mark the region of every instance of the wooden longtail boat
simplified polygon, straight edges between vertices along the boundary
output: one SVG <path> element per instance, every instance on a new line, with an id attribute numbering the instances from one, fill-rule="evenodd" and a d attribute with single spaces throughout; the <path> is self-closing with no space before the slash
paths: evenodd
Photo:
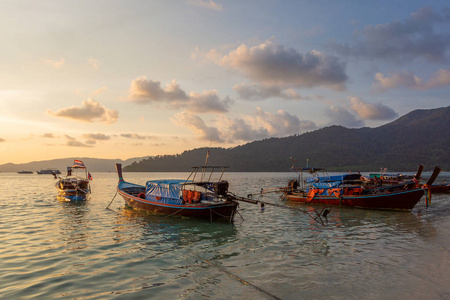
<path id="1" fill-rule="evenodd" d="M 379 173 L 373 173 L 369 174 L 369 178 L 367 180 L 372 184 L 376 185 L 376 184 L 384 186 L 397 185 L 405 184 L 412 179 L 416 179 L 418 180 L 421 178 L 415 178 L 418 176 L 412 176 L 404 175 L 400 173 L 387 173 L 382 171 Z M 425 187 L 431 194 L 450 193 L 450 184 L 433 184 Z"/>
<path id="2" fill-rule="evenodd" d="M 421 166 L 412 181 L 407 182 L 397 185 L 381 187 L 368 186 L 364 185 L 360 174 L 353 173 L 335 176 L 317 176 L 316 172 L 323 169 L 305 168 L 300 169 L 299 179 L 301 186 L 297 180 L 291 180 L 287 188 L 284 189 L 284 195 L 287 200 L 313 204 L 336 205 L 369 209 L 400 210 L 410 211 L 416 205 L 424 194 L 426 189 L 432 184 L 440 172 L 440 168 L 436 167 L 432 175 L 423 188 L 419 186 L 417 178 L 420 178 L 423 166 Z M 303 180 L 303 172 L 311 173 L 312 177 Z"/>
<path id="3" fill-rule="evenodd" d="M 238 203 L 233 195 L 228 192 L 228 181 L 221 180 L 226 167 L 209 166 L 195 167 L 192 172 L 186 180 L 157 180 L 147 181 L 145 186 L 127 182 L 123 179 L 121 163 L 116 165 L 119 180 L 117 188 L 118 193 L 122 196 L 127 206 L 137 209 L 151 211 L 160 214 L 207 219 L 211 221 L 222 220 L 233 221 L 236 211 L 238 207 Z M 211 177 L 214 170 L 222 167 L 222 173 L 217 181 L 211 181 Z M 201 176 L 200 180 L 196 181 L 195 176 Z"/>
<path id="4" fill-rule="evenodd" d="M 431 185 L 429 188 L 432 194 L 435 193 L 450 193 L 450 184 L 437 184 L 435 185 Z"/>
<path id="5" fill-rule="evenodd" d="M 75 160 L 73 166 L 67 167 L 67 174 L 65 178 L 58 178 L 54 173 L 55 179 L 59 179 L 55 186 L 58 190 L 60 196 L 69 201 L 79 201 L 86 200 L 87 195 L 91 193 L 90 182 L 92 179 L 92 177 L 85 166 L 83 162 L 79 160 Z M 84 169 L 85 176 L 83 177 L 74 173 L 79 169 Z"/>

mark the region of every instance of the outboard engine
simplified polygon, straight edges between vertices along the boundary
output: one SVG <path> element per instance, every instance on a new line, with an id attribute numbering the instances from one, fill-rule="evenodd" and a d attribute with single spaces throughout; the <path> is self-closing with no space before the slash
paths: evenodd
<path id="1" fill-rule="evenodd" d="M 221 196 L 226 197 L 228 190 L 229 185 L 228 181 L 222 180 L 223 181 L 213 183 L 213 188 L 215 197 L 217 197 Z"/>

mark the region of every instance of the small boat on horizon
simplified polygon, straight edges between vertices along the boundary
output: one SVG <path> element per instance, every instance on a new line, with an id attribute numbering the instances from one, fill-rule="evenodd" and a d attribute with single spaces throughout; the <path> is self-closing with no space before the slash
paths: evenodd
<path id="1" fill-rule="evenodd" d="M 19 171 L 16 173 L 21 174 L 33 174 L 33 172 L 31 171 L 27 171 L 21 170 L 23 171 Z"/>
<path id="2" fill-rule="evenodd" d="M 67 174 L 65 178 L 60 178 L 54 173 L 55 179 L 59 179 L 55 186 L 59 192 L 60 196 L 69 201 L 79 201 L 86 200 L 87 195 L 91 193 L 90 182 L 92 178 L 91 174 L 90 174 L 82 161 L 78 160 L 74 160 L 73 166 L 67 167 Z M 84 169 L 84 177 L 76 173 L 80 169 Z"/>
<path id="3" fill-rule="evenodd" d="M 37 174 L 47 174 L 52 175 L 57 174 L 61 174 L 61 173 L 58 169 L 50 168 L 46 168 L 48 169 L 43 169 L 39 171 L 37 171 Z"/>
<path id="4" fill-rule="evenodd" d="M 424 166 L 420 165 L 419 169 L 412 181 L 404 182 L 398 185 L 383 186 L 379 185 L 367 185 L 367 179 L 362 176 L 358 173 L 353 173 L 331 176 L 324 175 L 319 177 L 317 171 L 325 171 L 319 168 L 303 168 L 297 169 L 299 176 L 298 180 L 290 180 L 288 187 L 283 189 L 284 197 L 288 200 L 305 203 L 312 204 L 334 205 L 370 209 L 397 210 L 403 210 L 408 211 L 414 208 L 414 207 L 432 184 L 438 175 L 441 169 L 437 166 L 432 175 L 426 184 L 422 188 L 419 184 L 419 179 Z M 305 172 L 312 176 L 304 178 Z"/>
<path id="5" fill-rule="evenodd" d="M 217 166 L 207 166 L 195 167 L 189 176 L 186 180 L 173 179 L 167 180 L 155 180 L 147 181 L 145 186 L 127 182 L 123 178 L 121 164 L 116 164 L 116 168 L 119 179 L 117 187 L 117 191 L 123 198 L 127 206 L 136 209 L 148 211 L 168 216 L 173 216 L 190 217 L 211 220 L 209 221 L 224 220 L 232 222 L 235 216 L 238 207 L 238 203 L 233 195 L 228 192 L 229 182 L 222 179 L 223 173 L 227 167 Z M 211 180 L 214 170 L 220 168 L 222 169 L 221 174 L 217 180 L 213 181 Z M 196 179 L 197 175 L 201 179 Z"/>

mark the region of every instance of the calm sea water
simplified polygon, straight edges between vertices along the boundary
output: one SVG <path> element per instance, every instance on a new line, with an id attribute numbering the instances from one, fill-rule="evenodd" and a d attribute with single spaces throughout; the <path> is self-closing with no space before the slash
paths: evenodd
<path id="1" fill-rule="evenodd" d="M 124 208 L 123 198 L 114 197 L 117 178 L 115 173 L 94 173 L 91 198 L 82 205 L 60 201 L 51 175 L 23 175 L 12 173 L 0 173 L 0 299 L 270 299 L 274 296 L 283 299 L 450 299 L 450 195 L 434 195 L 431 206 L 426 208 L 423 198 L 411 212 L 374 211 L 334 207 L 329 216 L 329 224 L 325 226 L 298 211 L 268 206 L 262 211 L 255 205 L 244 203 L 240 204 L 240 213 L 233 224 L 146 215 Z M 285 185 L 293 173 L 231 173 L 226 176 L 230 183 L 230 190 L 240 195 L 256 193 L 261 189 Z M 186 178 L 186 173 L 124 173 L 126 181 L 144 184 L 145 180 L 161 178 Z M 310 209 L 306 205 L 286 203 L 273 193 L 260 200 Z M 112 199 L 111 210 L 105 209 Z M 439 178 L 450 178 L 448 173 Z"/>

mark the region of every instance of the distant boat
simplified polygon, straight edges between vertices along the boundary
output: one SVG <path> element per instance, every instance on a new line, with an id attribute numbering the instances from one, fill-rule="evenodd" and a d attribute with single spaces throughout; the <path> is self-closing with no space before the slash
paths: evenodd
<path id="1" fill-rule="evenodd" d="M 433 193 L 450 193 L 450 184 L 438 184 L 436 185 L 432 185 L 429 187 L 432 194 Z"/>
<path id="2" fill-rule="evenodd" d="M 284 188 L 284 196 L 288 200 L 312 204 L 337 205 L 359 208 L 372 209 L 397 210 L 403 210 L 410 211 L 417 203 L 425 193 L 425 189 L 433 184 L 440 171 L 440 167 L 436 167 L 431 177 L 425 185 L 425 188 L 420 187 L 417 178 L 419 178 L 423 168 L 421 164 L 414 180 L 409 181 L 398 185 L 386 186 L 372 186 L 364 185 L 364 181 L 361 175 L 357 173 L 353 173 L 333 176 L 318 176 L 316 172 L 324 169 L 305 168 L 299 169 L 299 179 L 290 181 L 288 187 Z M 312 177 L 303 178 L 303 173 L 309 173 Z"/>
<path id="3" fill-rule="evenodd" d="M 16 173 L 23 174 L 33 174 L 33 172 L 31 171 L 27 171 L 21 170 L 23 171 L 19 171 Z"/>
<path id="4" fill-rule="evenodd" d="M 83 162 L 79 160 L 75 160 L 73 166 L 67 167 L 67 174 L 65 178 L 59 178 L 58 182 L 55 185 L 59 192 L 60 196 L 64 197 L 67 201 L 75 201 L 86 200 L 87 195 L 91 193 L 90 182 L 92 179 L 92 177 L 85 166 Z M 84 176 L 75 173 L 79 169 L 83 169 Z M 55 178 L 57 178 L 55 173 Z"/>
<path id="5" fill-rule="evenodd" d="M 49 169 L 43 169 L 39 171 L 37 171 L 37 174 L 61 174 L 61 172 L 57 169 L 47 168 Z"/>
<path id="6" fill-rule="evenodd" d="M 185 180 L 171 179 L 173 180 L 157 180 L 147 181 L 145 186 L 127 182 L 123 180 L 121 164 L 116 164 L 119 180 L 117 188 L 118 193 L 123 197 L 127 206 L 134 208 L 171 216 L 189 217 L 206 219 L 211 221 L 218 220 L 223 220 L 232 221 L 238 207 L 238 203 L 233 195 L 228 191 L 229 182 L 221 179 L 226 167 L 215 167 L 209 166 L 195 167 L 189 177 Z M 217 181 L 211 181 L 211 177 L 214 170 L 219 168 L 223 169 L 219 178 Z M 195 180 L 196 176 L 202 177 L 199 179 Z"/>
<path id="7" fill-rule="evenodd" d="M 399 173 L 389 173 L 386 171 L 384 171 L 383 170 L 379 173 L 370 173 L 369 175 L 369 179 L 376 181 L 381 180 L 383 184 L 388 185 L 396 185 L 405 182 L 405 180 L 411 180 L 414 176 L 410 176 Z"/>

